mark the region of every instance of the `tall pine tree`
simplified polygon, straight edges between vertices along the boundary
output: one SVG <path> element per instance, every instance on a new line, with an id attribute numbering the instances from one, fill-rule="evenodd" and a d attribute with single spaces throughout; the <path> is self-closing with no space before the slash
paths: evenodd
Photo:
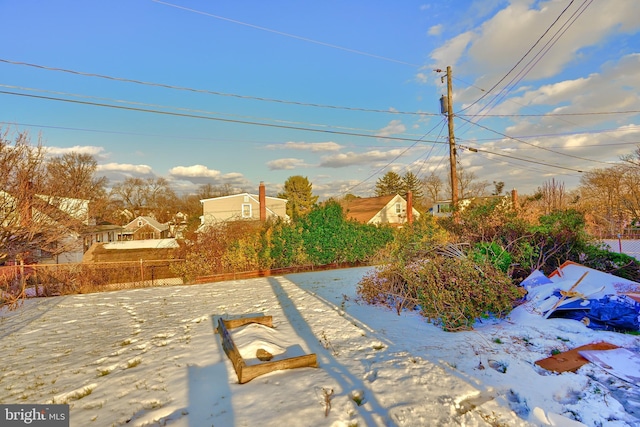
<path id="1" fill-rule="evenodd" d="M 396 172 L 390 171 L 382 177 L 378 179 L 376 183 L 375 192 L 376 196 L 382 196 L 389 195 L 402 194 L 404 186 L 402 179 Z"/>
<path id="2" fill-rule="evenodd" d="M 292 219 L 296 219 L 308 213 L 317 201 L 319 197 L 312 194 L 312 184 L 309 182 L 307 177 L 296 175 L 288 178 L 285 182 L 284 187 L 284 191 L 277 196 L 288 200 L 287 207 L 287 214 Z"/>

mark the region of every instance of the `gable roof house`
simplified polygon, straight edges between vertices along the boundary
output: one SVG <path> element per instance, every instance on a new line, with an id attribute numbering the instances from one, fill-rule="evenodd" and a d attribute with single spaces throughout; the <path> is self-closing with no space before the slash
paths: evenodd
<path id="1" fill-rule="evenodd" d="M 517 208 L 518 204 L 518 197 L 517 190 L 513 189 L 510 194 L 500 195 L 483 196 L 460 199 L 458 202 L 458 210 L 463 211 L 470 206 L 491 201 L 497 201 L 505 209 Z M 428 211 L 435 217 L 449 217 L 453 214 L 452 204 L 452 200 L 446 200 L 436 201 Z"/>
<path id="2" fill-rule="evenodd" d="M 163 239 L 169 237 L 169 227 L 167 224 L 163 224 L 151 217 L 147 216 L 139 216 L 123 227 L 120 240 L 136 240 Z"/>
<path id="3" fill-rule="evenodd" d="M 85 253 L 94 243 L 115 242 L 121 237 L 124 227 L 105 221 L 96 224 L 94 220 L 86 230 L 83 237 L 84 239 L 84 247 Z"/>
<path id="4" fill-rule="evenodd" d="M 84 250 L 82 233 L 89 224 L 89 200 L 36 194 L 21 198 L 15 197 L 7 192 L 0 190 L 0 203 L 2 210 L 0 214 L 0 222 L 3 228 L 3 236 L 11 240 L 15 237 L 17 241 L 21 241 L 27 251 L 30 262 L 51 263 L 72 263 L 81 262 Z"/>
<path id="5" fill-rule="evenodd" d="M 341 201 L 340 203 L 348 219 L 353 219 L 359 222 L 369 224 L 387 224 L 395 226 L 401 226 L 411 220 L 407 216 L 407 211 L 409 203 L 404 198 L 399 195 L 387 195 L 385 196 L 362 198 L 357 198 L 346 201 Z M 411 211 L 416 220 L 421 214 L 411 206 Z"/>
<path id="6" fill-rule="evenodd" d="M 287 199 L 266 196 L 264 183 L 261 182 L 258 195 L 247 193 L 243 193 L 200 200 L 203 208 L 203 214 L 201 218 L 200 230 L 208 226 L 223 222 L 246 220 L 259 220 L 263 221 L 272 218 L 281 218 L 285 220 L 290 219 L 286 213 L 286 209 Z"/>

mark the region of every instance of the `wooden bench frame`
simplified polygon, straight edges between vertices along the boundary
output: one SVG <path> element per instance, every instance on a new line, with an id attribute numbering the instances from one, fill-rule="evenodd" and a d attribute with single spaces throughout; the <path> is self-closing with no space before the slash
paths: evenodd
<path id="1" fill-rule="evenodd" d="M 240 384 L 246 383 L 259 376 L 273 371 L 305 367 L 318 367 L 316 354 L 311 354 L 284 359 L 275 361 L 264 362 L 256 365 L 247 365 L 237 348 L 228 330 L 254 323 L 261 324 L 268 327 L 273 327 L 272 316 L 260 316 L 258 317 L 250 317 L 226 320 L 219 318 L 216 332 L 220 334 L 223 348 L 225 352 L 231 361 L 238 378 Z"/>

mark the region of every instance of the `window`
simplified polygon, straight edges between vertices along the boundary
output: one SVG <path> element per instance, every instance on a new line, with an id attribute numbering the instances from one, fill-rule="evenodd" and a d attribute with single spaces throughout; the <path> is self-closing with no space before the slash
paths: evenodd
<path id="1" fill-rule="evenodd" d="M 245 218 L 249 218 L 253 215 L 252 214 L 251 204 L 242 204 L 242 217 Z"/>
<path id="2" fill-rule="evenodd" d="M 395 211 L 397 215 L 398 213 L 398 215 L 402 212 L 401 208 L 401 204 L 400 203 L 396 203 L 395 206 Z"/>

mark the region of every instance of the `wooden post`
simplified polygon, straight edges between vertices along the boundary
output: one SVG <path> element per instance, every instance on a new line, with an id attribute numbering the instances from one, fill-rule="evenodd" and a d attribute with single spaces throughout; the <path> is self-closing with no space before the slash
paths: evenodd
<path id="1" fill-rule="evenodd" d="M 447 66 L 447 112 L 448 124 L 449 142 L 450 162 L 451 184 L 453 214 L 456 218 L 458 210 L 458 192 L 457 169 L 456 150 L 455 146 L 453 105 L 452 94 L 452 73 L 451 66 Z"/>

